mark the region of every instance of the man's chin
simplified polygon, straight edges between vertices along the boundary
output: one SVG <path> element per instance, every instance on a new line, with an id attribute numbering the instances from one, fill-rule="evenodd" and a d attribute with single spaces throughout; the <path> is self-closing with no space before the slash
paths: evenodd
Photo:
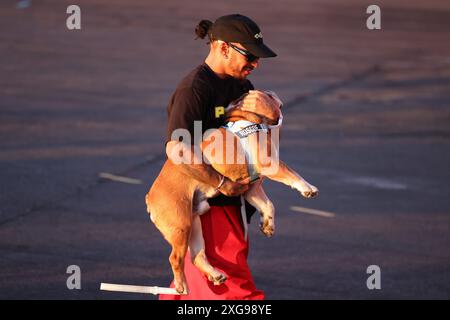
<path id="1" fill-rule="evenodd" d="M 244 69 L 242 73 L 244 78 L 248 77 L 251 73 L 252 71 L 253 70 Z"/>
<path id="2" fill-rule="evenodd" d="M 242 72 L 241 72 L 238 77 L 238 79 L 244 80 L 248 78 L 247 77 L 252 73 L 244 72 L 246 71 Z"/>
<path id="3" fill-rule="evenodd" d="M 243 71 L 237 72 L 235 73 L 234 78 L 241 80 L 245 80 L 251 73 L 251 70 L 250 72 L 245 70 L 241 70 Z"/>

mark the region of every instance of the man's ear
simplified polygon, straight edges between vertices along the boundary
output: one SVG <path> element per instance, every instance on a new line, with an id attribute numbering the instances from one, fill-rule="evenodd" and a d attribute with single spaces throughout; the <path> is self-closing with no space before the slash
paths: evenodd
<path id="1" fill-rule="evenodd" d="M 229 47 L 225 42 L 221 41 L 219 43 L 220 48 L 219 48 L 221 53 L 224 58 L 228 59 L 229 53 Z"/>

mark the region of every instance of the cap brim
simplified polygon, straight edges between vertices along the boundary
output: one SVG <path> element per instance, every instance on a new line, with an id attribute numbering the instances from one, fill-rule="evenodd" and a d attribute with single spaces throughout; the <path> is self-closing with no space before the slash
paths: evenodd
<path id="1" fill-rule="evenodd" d="M 263 43 L 259 44 L 246 43 L 242 43 L 243 46 L 252 54 L 260 58 L 276 57 L 278 55 Z"/>

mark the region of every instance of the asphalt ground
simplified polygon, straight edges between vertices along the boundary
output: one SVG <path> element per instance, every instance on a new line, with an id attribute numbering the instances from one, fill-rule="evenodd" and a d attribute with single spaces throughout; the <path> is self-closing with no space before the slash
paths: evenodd
<path id="1" fill-rule="evenodd" d="M 172 279 L 168 259 L 170 249 L 146 215 L 144 196 L 162 166 L 167 103 L 180 78 L 203 61 L 208 49 L 204 41 L 194 41 L 193 29 L 199 20 L 237 12 L 248 15 L 262 27 L 265 41 L 279 54 L 278 58 L 263 60 L 250 79 L 256 88 L 276 91 L 285 104 L 280 157 L 321 190 L 319 198 L 307 201 L 286 186 L 265 181 L 265 190 L 276 206 L 276 235 L 268 240 L 259 232 L 256 218 L 250 223 L 250 265 L 257 286 L 266 292 L 267 299 L 450 299 L 450 203 L 449 199 L 450 121 L 450 4 L 446 1 L 377 1 L 382 11 L 381 30 L 367 30 L 366 23 L 368 2 L 362 1 L 215 1 L 80 1 L 82 30 L 69 31 L 66 27 L 68 1 L 33 1 L 20 10 L 15 0 L 0 1 L 0 299 L 156 299 L 150 295 L 103 292 L 98 289 L 101 282 L 167 286 Z M 82 290 L 69 290 L 66 285 L 68 265 L 80 266 Z M 369 290 L 366 285 L 369 265 L 379 265 L 381 272 L 381 290 Z M 137 179 L 130 184 L 100 177 L 102 172 Z"/>

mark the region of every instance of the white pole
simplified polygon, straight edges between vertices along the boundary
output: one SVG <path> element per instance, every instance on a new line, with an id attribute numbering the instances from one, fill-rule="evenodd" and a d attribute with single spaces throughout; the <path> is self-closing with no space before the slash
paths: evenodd
<path id="1" fill-rule="evenodd" d="M 174 288 L 170 288 L 153 286 L 141 286 L 125 285 L 105 283 L 101 283 L 100 290 L 111 291 L 122 292 L 139 293 L 152 294 L 156 295 L 161 294 L 180 295 Z"/>

